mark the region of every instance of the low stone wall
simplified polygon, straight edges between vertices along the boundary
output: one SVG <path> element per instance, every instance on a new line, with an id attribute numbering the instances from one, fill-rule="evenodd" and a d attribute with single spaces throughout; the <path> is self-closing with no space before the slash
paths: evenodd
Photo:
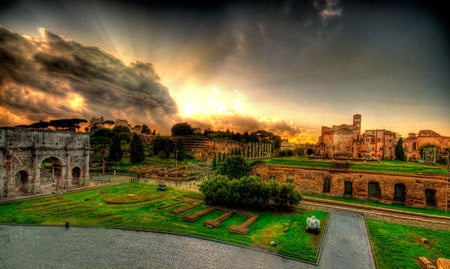
<path id="1" fill-rule="evenodd" d="M 417 207 L 436 207 L 441 209 L 445 209 L 446 201 L 446 187 L 447 181 L 442 177 L 399 176 L 394 175 L 367 173 L 340 172 L 324 170 L 305 169 L 288 167 L 278 167 L 261 165 L 253 168 L 252 174 L 258 174 L 263 181 L 276 180 L 281 183 L 290 182 L 300 189 L 303 193 L 316 194 L 330 196 L 350 196 L 356 199 L 365 200 L 370 199 L 379 201 L 383 203 L 403 203 L 408 206 Z"/>

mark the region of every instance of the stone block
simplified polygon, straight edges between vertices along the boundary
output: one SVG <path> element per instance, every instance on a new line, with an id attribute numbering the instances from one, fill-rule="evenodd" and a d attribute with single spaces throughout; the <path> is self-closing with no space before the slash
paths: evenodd
<path id="1" fill-rule="evenodd" d="M 450 269 L 450 259 L 444 258 L 438 258 L 436 263 L 437 265 L 437 269 Z"/>

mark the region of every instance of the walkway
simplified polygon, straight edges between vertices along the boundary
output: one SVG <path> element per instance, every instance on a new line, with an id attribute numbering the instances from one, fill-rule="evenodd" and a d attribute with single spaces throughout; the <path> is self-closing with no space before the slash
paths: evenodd
<path id="1" fill-rule="evenodd" d="M 370 244 L 363 215 L 353 213 L 346 211 L 332 211 L 330 215 L 328 226 L 322 247 L 322 251 L 319 263 L 319 268 L 330 269 L 336 268 L 339 269 L 343 268 L 350 269 L 370 269 L 375 267 Z"/>

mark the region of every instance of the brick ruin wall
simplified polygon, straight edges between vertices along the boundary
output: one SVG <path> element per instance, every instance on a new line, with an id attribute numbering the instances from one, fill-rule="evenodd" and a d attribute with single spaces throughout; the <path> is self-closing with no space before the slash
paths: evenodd
<path id="1" fill-rule="evenodd" d="M 338 197 L 349 196 L 361 200 L 377 200 L 383 203 L 389 204 L 397 202 L 394 198 L 396 185 L 404 184 L 404 194 L 403 203 L 408 206 L 417 207 L 425 207 L 430 206 L 445 209 L 446 203 L 446 187 L 447 181 L 445 177 L 431 177 L 405 176 L 365 173 L 335 172 L 324 170 L 319 170 L 279 167 L 273 167 L 261 165 L 253 168 L 252 173 L 260 176 L 261 180 L 268 181 L 274 179 L 281 183 L 291 182 L 304 193 Z M 379 197 L 374 197 L 369 195 L 369 183 L 374 184 L 379 186 Z M 351 195 L 345 195 L 345 182 L 351 182 Z M 329 179 L 329 187 L 327 191 L 324 187 L 326 179 Z M 427 198 L 426 192 L 432 192 L 432 197 Z"/>

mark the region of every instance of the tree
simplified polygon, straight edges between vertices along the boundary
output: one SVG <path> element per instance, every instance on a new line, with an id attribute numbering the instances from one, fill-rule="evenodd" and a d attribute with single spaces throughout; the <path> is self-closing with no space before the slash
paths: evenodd
<path id="1" fill-rule="evenodd" d="M 403 145 L 403 139 L 401 138 L 400 137 L 395 148 L 395 152 L 396 160 L 405 161 L 406 159 L 404 150 Z"/>
<path id="2" fill-rule="evenodd" d="M 94 152 L 94 157 L 98 154 L 102 163 L 102 173 L 105 174 L 106 166 L 106 158 L 108 151 L 108 150 L 112 143 L 112 137 L 113 135 L 111 129 L 101 128 L 99 129 L 98 129 L 91 135 L 90 140 L 91 148 L 92 148 Z M 92 159 L 95 160 L 95 158 Z"/>
<path id="3" fill-rule="evenodd" d="M 176 123 L 171 129 L 172 136 L 180 136 L 193 135 L 194 133 L 194 132 L 191 126 L 187 123 Z"/>
<path id="4" fill-rule="evenodd" d="M 142 140 L 138 134 L 134 133 L 133 134 L 130 144 L 130 159 L 131 163 L 138 163 L 143 161 L 144 159 L 144 148 Z"/>
<path id="5" fill-rule="evenodd" d="M 117 135 L 113 135 L 113 137 L 112 142 L 110 146 L 109 159 L 111 161 L 115 161 L 119 162 L 122 158 L 123 154 L 122 150 L 121 145 L 120 137 Z"/>
<path id="6" fill-rule="evenodd" d="M 58 130 L 67 130 L 72 131 L 79 130 L 80 126 L 80 123 L 84 123 L 88 121 L 85 119 L 74 118 L 72 119 L 63 119 L 51 120 L 49 123 L 49 125 L 54 127 Z"/>
<path id="7" fill-rule="evenodd" d="M 218 172 L 222 175 L 226 175 L 230 179 L 236 178 L 240 178 L 247 175 L 250 170 L 249 166 L 246 162 L 243 157 L 239 156 L 232 155 L 225 159 L 225 160 L 219 167 L 219 168 Z"/>
<path id="8" fill-rule="evenodd" d="M 144 124 L 142 126 L 141 133 L 148 134 L 150 134 L 150 130 L 148 126 Z"/>
<path id="9" fill-rule="evenodd" d="M 175 144 L 175 158 L 179 161 L 183 160 L 186 156 L 187 155 L 184 142 L 183 140 L 177 140 Z"/>
<path id="10" fill-rule="evenodd" d="M 212 164 L 212 168 L 214 171 L 217 167 L 217 158 L 215 152 L 213 157 Z"/>
<path id="11" fill-rule="evenodd" d="M 172 154 L 173 150 L 173 142 L 169 137 L 159 136 L 152 142 L 153 150 L 153 154 L 156 155 L 166 158 L 169 158 L 171 152 Z"/>
<path id="12" fill-rule="evenodd" d="M 204 200 L 206 205 L 216 205 L 234 208 L 262 209 L 268 205 L 270 200 L 275 205 L 283 209 L 295 206 L 302 200 L 302 193 L 291 184 L 290 183 L 282 184 L 275 182 L 266 183 L 262 182 L 255 176 L 245 176 L 238 179 L 229 180 L 227 176 L 221 175 L 217 175 L 205 181 L 204 181 L 200 187 L 200 191 L 204 194 Z"/>

